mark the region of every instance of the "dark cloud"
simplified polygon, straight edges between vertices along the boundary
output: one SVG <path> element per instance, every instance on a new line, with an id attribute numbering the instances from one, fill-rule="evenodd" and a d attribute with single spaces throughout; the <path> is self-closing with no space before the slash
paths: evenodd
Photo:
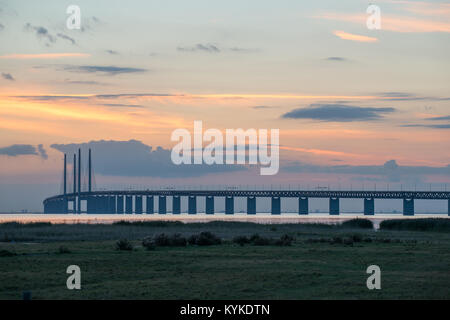
<path id="1" fill-rule="evenodd" d="M 174 165 L 171 160 L 171 150 L 158 147 L 155 149 L 136 140 L 122 141 L 92 141 L 88 143 L 76 144 L 53 144 L 51 147 L 61 152 L 71 154 L 76 153 L 80 147 L 85 158 L 89 148 L 92 148 L 93 164 L 94 171 L 98 174 L 113 176 L 123 176 L 140 177 L 144 176 L 155 177 L 194 177 L 208 174 L 243 170 L 247 169 L 243 166 L 235 165 Z"/>
<path id="2" fill-rule="evenodd" d="M 67 79 L 66 78 L 65 83 L 71 84 L 82 85 L 106 85 L 108 84 L 96 81 L 92 81 L 74 80 Z"/>
<path id="3" fill-rule="evenodd" d="M 97 98 L 104 99 L 110 99 L 125 98 L 144 97 L 166 97 L 185 96 L 182 94 L 166 94 L 150 93 L 146 93 L 130 94 L 122 93 L 120 94 L 104 94 L 96 95 Z"/>
<path id="4" fill-rule="evenodd" d="M 426 119 L 426 120 L 439 121 L 450 120 L 450 116 L 442 116 L 440 117 L 435 117 Z"/>
<path id="5" fill-rule="evenodd" d="M 210 44 L 196 44 L 195 46 L 191 47 L 177 47 L 177 50 L 183 52 L 195 52 L 200 51 L 212 53 L 217 53 L 221 51 L 216 45 Z"/>
<path id="6" fill-rule="evenodd" d="M 34 32 L 34 33 L 39 39 L 43 39 L 48 41 L 48 43 L 47 44 L 56 42 L 56 37 L 50 34 L 48 30 L 44 27 L 40 26 L 34 26 L 29 23 L 26 23 L 25 28 L 26 31 Z"/>
<path id="7" fill-rule="evenodd" d="M 415 94 L 402 92 L 397 92 L 393 91 L 395 92 L 386 92 L 378 93 L 374 94 L 378 97 L 382 97 L 384 101 L 420 101 L 424 100 L 431 101 L 445 101 L 450 100 L 450 97 L 442 97 L 424 96 L 420 96 Z"/>
<path id="8" fill-rule="evenodd" d="M 118 55 L 119 53 L 119 52 L 112 50 L 105 50 L 106 52 L 112 55 Z"/>
<path id="9" fill-rule="evenodd" d="M 64 70 L 73 72 L 90 73 L 99 73 L 111 75 L 123 74 L 132 73 L 140 73 L 148 71 L 147 69 L 137 68 L 126 67 L 108 66 L 90 66 L 86 65 L 82 66 L 73 66 L 69 65 L 64 67 Z"/>
<path id="10" fill-rule="evenodd" d="M 342 57 L 338 57 L 332 56 L 333 57 L 328 57 L 324 60 L 333 61 L 341 62 L 348 61 L 348 59 Z"/>
<path id="11" fill-rule="evenodd" d="M 282 118 L 295 119 L 309 119 L 322 121 L 339 122 L 364 121 L 372 121 L 381 119 L 383 114 L 387 113 L 391 113 L 396 110 L 393 108 L 381 108 L 363 107 L 335 104 L 313 104 L 306 108 L 297 108 L 283 115 Z"/>
<path id="12" fill-rule="evenodd" d="M 433 174 L 440 175 L 450 175 L 450 165 L 443 167 L 413 166 L 399 166 L 395 160 L 389 160 L 384 165 L 362 166 L 341 165 L 331 166 L 322 166 L 297 162 L 281 167 L 283 171 L 290 172 L 318 173 L 341 174 L 373 175 L 387 178 L 391 181 L 399 181 L 403 178 L 412 176 L 429 175 Z"/>
<path id="13" fill-rule="evenodd" d="M 25 155 L 39 155 L 41 158 L 46 159 L 48 158 L 46 151 L 41 143 L 37 148 L 35 146 L 27 144 L 16 144 L 9 146 L 0 148 L 0 155 L 4 155 L 12 157 L 20 156 Z"/>
<path id="14" fill-rule="evenodd" d="M 102 106 L 122 108 L 146 108 L 145 106 L 139 105 L 122 104 L 101 104 Z"/>
<path id="15" fill-rule="evenodd" d="M 74 46 L 76 43 L 75 39 L 72 38 L 68 36 L 61 33 L 58 33 L 57 36 L 58 37 L 62 39 L 63 39 L 70 41 Z"/>
<path id="16" fill-rule="evenodd" d="M 44 95 L 42 96 L 13 96 L 16 98 L 29 100 L 38 101 L 50 101 L 69 100 L 88 100 L 89 98 L 90 97 L 82 96 L 74 96 L 64 95 L 58 96 L 48 95 Z"/>
<path id="17" fill-rule="evenodd" d="M 1 73 L 1 76 L 5 79 L 11 81 L 15 81 L 14 77 L 10 74 L 8 73 Z"/>
<path id="18" fill-rule="evenodd" d="M 450 124 L 407 124 L 405 125 L 401 125 L 401 127 L 419 127 L 435 129 L 450 129 Z"/>
<path id="19" fill-rule="evenodd" d="M 47 153 L 42 144 L 39 144 L 38 146 L 38 150 L 39 154 L 44 160 L 48 159 L 48 157 Z"/>

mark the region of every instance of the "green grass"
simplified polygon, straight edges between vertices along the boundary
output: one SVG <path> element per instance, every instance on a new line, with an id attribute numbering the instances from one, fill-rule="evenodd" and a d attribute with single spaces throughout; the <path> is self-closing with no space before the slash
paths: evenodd
<path id="1" fill-rule="evenodd" d="M 341 227 L 328 227 L 305 225 L 269 225 L 212 223 L 204 224 L 159 226 L 151 225 L 61 225 L 30 227 L 0 225 L 0 235 L 6 232 L 15 239 L 28 238 L 28 241 L 0 242 L 0 249 L 9 252 L 0 257 L 0 299 L 20 299 L 23 291 L 31 290 L 33 299 L 450 299 L 450 234 L 443 232 L 379 231 Z M 183 247 L 158 247 L 154 250 L 146 250 L 142 245 L 143 238 L 164 232 L 169 235 L 179 233 L 188 236 L 202 231 L 209 231 L 223 238 L 223 244 L 203 247 L 190 245 Z M 250 244 L 242 246 L 232 243 L 233 238 L 240 235 L 250 236 L 255 233 L 273 238 L 288 234 L 296 238 L 291 246 L 257 246 Z M 381 290 L 370 291 L 366 287 L 366 268 L 373 263 L 381 267 Z M 66 268 L 73 264 L 81 266 L 81 290 L 66 290 Z M 115 250 L 118 239 L 129 239 L 134 249 L 130 251 Z M 333 242 L 337 238 L 359 240 L 354 242 Z"/>

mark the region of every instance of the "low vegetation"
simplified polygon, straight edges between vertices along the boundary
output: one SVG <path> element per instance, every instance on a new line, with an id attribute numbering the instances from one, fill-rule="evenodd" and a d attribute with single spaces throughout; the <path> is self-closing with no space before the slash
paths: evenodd
<path id="1" fill-rule="evenodd" d="M 450 219 L 438 218 L 424 218 L 422 219 L 401 219 L 385 220 L 380 223 L 380 230 L 397 230 L 420 231 L 448 232 L 450 232 Z"/>

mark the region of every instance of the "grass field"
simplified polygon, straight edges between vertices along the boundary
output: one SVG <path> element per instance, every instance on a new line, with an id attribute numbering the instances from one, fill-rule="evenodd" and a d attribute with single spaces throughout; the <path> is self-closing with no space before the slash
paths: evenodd
<path id="1" fill-rule="evenodd" d="M 293 224 L 277 225 L 267 225 L 233 222 L 219 222 L 187 224 L 158 222 L 154 223 L 103 225 L 38 225 L 0 224 L 0 299 L 21 299 L 23 291 L 31 291 L 33 299 L 450 299 L 450 232 L 375 230 L 343 226 Z M 223 244 L 210 246 L 160 247 L 150 251 L 142 246 L 142 238 L 162 233 L 189 236 L 202 231 L 210 231 L 223 239 Z M 257 246 L 250 244 L 239 246 L 231 240 L 236 236 L 249 236 L 256 233 L 269 238 L 276 238 L 287 233 L 296 239 L 291 246 Z M 366 268 L 373 264 L 381 266 L 381 290 L 368 290 L 366 286 Z M 66 267 L 76 264 L 81 268 L 81 290 L 67 290 L 66 285 Z M 120 251 L 115 249 L 116 240 L 127 238 L 135 247 L 130 251 Z M 68 250 L 60 250 L 61 245 Z"/>

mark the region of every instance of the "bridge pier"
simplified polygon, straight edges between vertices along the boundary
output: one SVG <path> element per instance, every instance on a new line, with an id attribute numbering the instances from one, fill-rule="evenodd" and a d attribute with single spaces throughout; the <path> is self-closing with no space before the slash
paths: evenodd
<path id="1" fill-rule="evenodd" d="M 142 196 L 135 196 L 135 214 L 142 214 L 143 212 L 143 201 Z"/>
<path id="2" fill-rule="evenodd" d="M 116 214 L 117 213 L 116 204 L 116 196 L 109 196 L 108 199 L 109 204 L 108 206 L 109 208 L 108 213 L 112 214 Z"/>
<path id="3" fill-rule="evenodd" d="M 409 199 L 405 198 L 404 200 L 403 198 L 403 215 L 408 216 L 413 216 L 414 214 L 414 199 Z"/>
<path id="4" fill-rule="evenodd" d="M 132 196 L 126 196 L 125 199 L 125 213 L 127 214 L 131 214 L 133 213 L 133 209 Z"/>
<path id="5" fill-rule="evenodd" d="M 124 212 L 124 197 L 120 195 L 121 196 L 117 196 L 117 213 L 119 214 L 123 214 Z"/>
<path id="6" fill-rule="evenodd" d="M 450 216 L 450 198 L 448 201 L 448 216 Z"/>
<path id="7" fill-rule="evenodd" d="M 279 197 L 272 197 L 271 202 L 271 211 L 272 215 L 280 215 L 281 213 L 281 198 Z"/>
<path id="8" fill-rule="evenodd" d="M 234 197 L 232 196 L 226 196 L 225 199 L 225 214 L 234 214 Z"/>
<path id="9" fill-rule="evenodd" d="M 214 214 L 214 197 L 212 196 L 206 196 L 205 200 L 206 202 L 206 207 L 205 205 L 206 210 L 206 214 Z"/>
<path id="10" fill-rule="evenodd" d="M 256 197 L 247 197 L 247 214 L 252 215 L 256 214 Z"/>
<path id="11" fill-rule="evenodd" d="M 364 215 L 374 215 L 375 211 L 374 210 L 374 198 L 364 198 Z"/>
<path id="12" fill-rule="evenodd" d="M 172 199 L 172 213 L 175 214 L 180 214 L 181 212 L 181 205 L 180 196 L 173 196 Z"/>
<path id="13" fill-rule="evenodd" d="M 339 215 L 340 213 L 340 207 L 339 198 L 330 198 L 329 201 L 329 214 L 332 215 Z"/>
<path id="14" fill-rule="evenodd" d="M 299 215 L 308 215 L 309 213 L 309 198 L 305 197 L 299 197 Z"/>
<path id="15" fill-rule="evenodd" d="M 188 196 L 188 214 L 196 214 L 197 212 L 197 201 L 196 196 Z"/>
<path id="16" fill-rule="evenodd" d="M 159 196 L 159 209 L 158 207 L 159 214 L 166 214 L 166 196 Z"/>
<path id="17" fill-rule="evenodd" d="M 100 196 L 96 196 L 95 199 L 95 213 L 99 214 L 103 213 L 102 206 L 103 208 L 102 197 Z"/>
<path id="18" fill-rule="evenodd" d="M 95 197 L 93 196 L 88 196 L 87 199 L 87 213 L 90 214 L 94 213 L 95 209 L 94 205 Z"/>
<path id="19" fill-rule="evenodd" d="M 154 212 L 154 197 L 152 196 L 147 196 L 146 199 L 146 214 L 153 214 Z"/>

